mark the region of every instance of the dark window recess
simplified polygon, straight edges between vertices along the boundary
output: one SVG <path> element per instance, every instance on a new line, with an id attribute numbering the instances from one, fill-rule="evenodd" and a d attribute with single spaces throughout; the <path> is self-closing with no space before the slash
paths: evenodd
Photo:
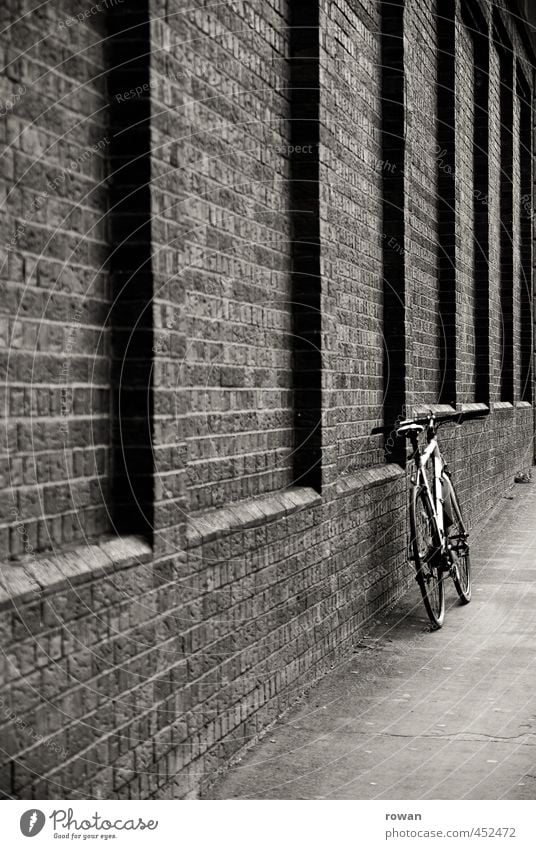
<path id="1" fill-rule="evenodd" d="M 406 416 L 406 299 L 404 245 L 405 241 L 405 222 L 404 218 L 405 196 L 404 166 L 405 162 L 405 113 L 404 90 L 405 86 L 403 28 L 404 4 L 403 0 L 386 1 L 381 3 L 382 131 L 382 159 L 391 166 L 383 169 L 383 200 L 384 338 L 385 342 L 384 363 L 384 422 L 388 429 Z M 405 463 L 406 446 L 404 440 L 396 440 L 395 445 L 389 449 L 387 458 L 389 462 Z"/>
<path id="2" fill-rule="evenodd" d="M 110 231 L 112 244 L 111 265 L 113 307 L 111 313 L 113 348 L 112 378 L 114 395 L 113 476 L 113 521 L 117 533 L 143 533 L 150 539 L 152 534 L 153 466 L 151 447 L 151 425 L 153 418 L 152 365 L 153 334 L 152 325 L 152 289 L 150 191 L 150 125 L 149 74 L 150 38 L 147 0 L 125 0 L 122 4 L 109 9 L 109 35 L 110 55 L 113 59 L 109 77 L 111 119 L 111 158 Z M 144 93 L 139 97 L 126 99 L 118 96 L 139 86 Z"/>
<path id="3" fill-rule="evenodd" d="M 290 56 L 291 66 L 291 146 L 301 152 L 292 154 L 290 182 L 293 241 L 293 277 L 292 286 L 294 418 L 295 428 L 294 483 L 321 491 L 322 410 L 321 376 L 322 372 L 319 189 L 319 6 L 312 0 L 299 0 L 291 5 Z"/>

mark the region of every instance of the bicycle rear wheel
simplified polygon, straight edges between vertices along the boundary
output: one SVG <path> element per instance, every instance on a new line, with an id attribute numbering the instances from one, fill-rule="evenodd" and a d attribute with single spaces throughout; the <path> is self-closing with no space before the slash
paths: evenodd
<path id="1" fill-rule="evenodd" d="M 453 524 L 447 530 L 448 543 L 451 547 L 454 556 L 453 581 L 457 592 L 463 604 L 468 604 L 471 599 L 471 566 L 469 546 L 467 539 L 467 531 L 462 518 L 458 499 L 452 481 L 446 472 L 443 478 L 444 484 L 447 488 L 450 500 Z"/>
<path id="2" fill-rule="evenodd" d="M 425 487 L 415 484 L 412 488 L 410 503 L 410 521 L 411 543 L 416 572 L 416 576 L 428 616 L 434 627 L 439 628 L 443 625 L 445 607 L 443 577 L 441 567 L 441 551 L 433 509 L 428 491 Z"/>

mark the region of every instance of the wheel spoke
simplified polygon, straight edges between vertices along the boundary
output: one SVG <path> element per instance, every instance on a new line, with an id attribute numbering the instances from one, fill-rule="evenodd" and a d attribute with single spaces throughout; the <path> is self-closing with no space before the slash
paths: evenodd
<path id="1" fill-rule="evenodd" d="M 429 618 L 435 627 L 440 627 L 442 623 L 444 614 L 444 593 L 442 576 L 438 566 L 438 545 L 436 541 L 437 533 L 433 510 L 427 490 L 422 488 L 414 493 L 412 503 L 412 541 L 417 578 Z"/>
<path id="2" fill-rule="evenodd" d="M 468 538 L 463 523 L 462 518 L 457 507 L 457 501 L 451 481 L 448 484 L 451 490 L 451 498 L 453 510 L 453 523 L 448 530 L 448 542 L 454 555 L 453 562 L 455 567 L 452 572 L 452 575 L 456 590 L 460 598 L 463 603 L 468 603 L 471 598 L 471 574 L 469 548 Z"/>

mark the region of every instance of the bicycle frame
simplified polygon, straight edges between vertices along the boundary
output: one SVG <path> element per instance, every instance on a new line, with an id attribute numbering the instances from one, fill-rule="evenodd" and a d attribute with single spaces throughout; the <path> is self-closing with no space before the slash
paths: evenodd
<path id="1" fill-rule="evenodd" d="M 445 530 L 444 515 L 443 478 L 445 467 L 435 432 L 435 418 L 431 415 L 428 422 L 427 434 L 428 442 L 426 450 L 421 452 L 419 448 L 417 435 L 412 440 L 417 471 L 416 485 L 420 483 L 427 489 L 429 495 L 437 528 L 439 533 L 441 553 L 444 554 L 447 550 L 447 538 Z M 431 488 L 426 472 L 426 464 L 432 459 L 433 469 L 433 482 Z"/>
<path id="2" fill-rule="evenodd" d="M 440 452 L 437 439 L 434 437 L 429 443 L 426 450 L 421 453 L 417 448 L 417 455 L 416 459 L 418 467 L 417 472 L 417 483 L 421 482 L 429 493 L 435 520 L 440 536 L 441 549 L 443 553 L 446 548 L 446 536 L 444 524 L 443 495 L 443 474 L 445 465 Z M 426 472 L 426 465 L 431 458 L 433 465 L 433 485 L 431 489 Z"/>

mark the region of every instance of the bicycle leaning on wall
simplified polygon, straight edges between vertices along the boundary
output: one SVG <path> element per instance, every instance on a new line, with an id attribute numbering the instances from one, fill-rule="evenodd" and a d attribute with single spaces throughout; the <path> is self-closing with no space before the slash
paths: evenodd
<path id="1" fill-rule="evenodd" d="M 408 438 L 412 444 L 415 469 L 411 479 L 410 498 L 410 546 L 417 579 L 428 616 L 436 629 L 443 625 L 445 610 L 444 581 L 447 576 L 451 577 L 461 601 L 466 605 L 471 599 L 471 566 L 468 533 L 462 517 L 459 503 L 449 471 L 440 451 L 437 435 L 438 428 L 445 423 L 460 420 L 460 415 L 444 417 L 438 423 L 431 412 L 423 425 L 416 420 L 402 422 L 396 431 L 398 436 Z M 426 448 L 421 451 L 419 444 L 419 434 L 426 433 Z"/>

